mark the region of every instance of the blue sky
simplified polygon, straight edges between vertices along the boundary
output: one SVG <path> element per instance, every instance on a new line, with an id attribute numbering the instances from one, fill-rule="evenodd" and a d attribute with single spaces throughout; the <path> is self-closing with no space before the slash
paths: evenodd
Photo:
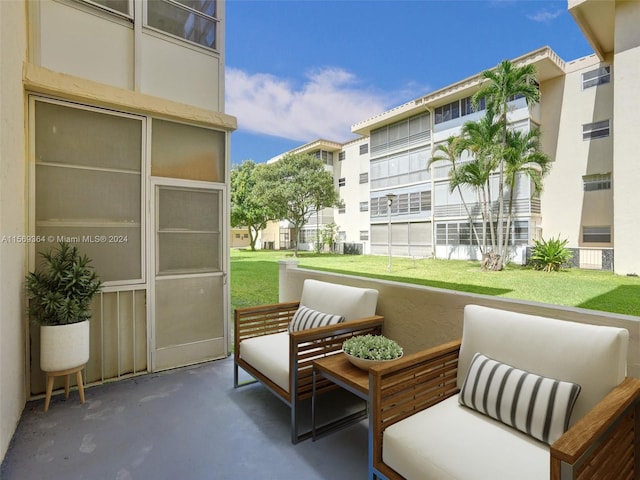
<path id="1" fill-rule="evenodd" d="M 497 65 L 502 59 L 512 59 L 543 46 L 549 46 L 566 62 L 594 53 L 568 11 L 566 1 L 512 0 L 479 1 L 389 0 L 226 0 L 226 112 L 238 118 L 238 130 L 231 136 L 231 160 L 234 165 L 248 159 L 263 162 L 279 154 L 318 138 L 341 142 L 355 138 L 350 129 L 352 125 L 384 111 Z"/>

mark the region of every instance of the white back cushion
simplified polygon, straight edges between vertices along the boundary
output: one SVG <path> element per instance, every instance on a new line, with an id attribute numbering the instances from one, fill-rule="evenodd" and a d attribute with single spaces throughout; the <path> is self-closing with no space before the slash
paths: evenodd
<path id="1" fill-rule="evenodd" d="M 464 322 L 458 374 L 458 387 L 462 386 L 473 356 L 478 352 L 504 363 L 543 376 L 575 383 L 582 387 L 574 408 L 570 426 L 590 410 L 613 388 L 625 379 L 629 332 L 625 329 L 591 325 L 552 319 L 474 305 L 466 305 L 464 312 Z"/>
<path id="2" fill-rule="evenodd" d="M 378 291 L 374 289 L 355 287 L 324 282 L 312 279 L 306 279 L 304 282 L 302 295 L 300 304 L 317 311 L 344 316 L 346 321 L 369 317 L 375 315 L 378 295 Z"/>

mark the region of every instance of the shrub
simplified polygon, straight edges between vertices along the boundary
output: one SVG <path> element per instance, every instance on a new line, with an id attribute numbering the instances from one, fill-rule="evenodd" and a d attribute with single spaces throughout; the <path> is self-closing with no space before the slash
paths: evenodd
<path id="1" fill-rule="evenodd" d="M 558 237 L 547 240 L 534 240 L 534 246 L 530 260 L 530 264 L 537 270 L 542 270 L 548 272 L 560 270 L 563 266 L 567 266 L 573 255 L 571 251 L 566 247 L 568 240 L 562 240 Z"/>

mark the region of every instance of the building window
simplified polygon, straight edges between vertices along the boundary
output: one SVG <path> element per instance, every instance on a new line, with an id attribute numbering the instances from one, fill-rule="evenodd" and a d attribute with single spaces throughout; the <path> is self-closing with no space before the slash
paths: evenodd
<path id="1" fill-rule="evenodd" d="M 592 175 L 583 176 L 583 187 L 584 191 L 608 190 L 611 189 L 611 172 L 606 174 L 602 174 Z"/>
<path id="2" fill-rule="evenodd" d="M 582 226 L 583 242 L 586 243 L 611 243 L 611 226 Z"/>
<path id="3" fill-rule="evenodd" d="M 442 106 L 435 109 L 435 118 L 434 120 L 436 124 L 442 123 L 460 117 L 460 100 L 455 101 L 450 103 Z"/>
<path id="4" fill-rule="evenodd" d="M 364 172 L 366 173 L 361 173 L 359 177 L 359 182 L 360 184 L 364 184 L 368 183 L 369 179 L 369 176 L 368 172 Z"/>
<path id="5" fill-rule="evenodd" d="M 369 231 L 367 230 L 363 230 L 361 231 L 360 232 L 360 238 L 359 236 L 360 241 L 365 241 L 369 240 Z"/>
<path id="6" fill-rule="evenodd" d="M 369 151 L 369 147 L 368 142 L 367 144 L 363 144 L 359 146 L 360 155 L 367 154 Z"/>
<path id="7" fill-rule="evenodd" d="M 172 35 L 211 49 L 216 49 L 217 26 L 218 20 L 216 16 L 216 0 L 155 0 L 146 2 L 147 8 L 147 25 Z"/>
<path id="8" fill-rule="evenodd" d="M 340 187 L 344 187 L 346 184 L 346 178 L 344 177 L 340 177 L 338 181 L 338 186 Z"/>
<path id="9" fill-rule="evenodd" d="M 242 238 L 241 237 L 241 235 L 239 234 L 235 234 L 235 238 L 238 239 Z"/>
<path id="10" fill-rule="evenodd" d="M 366 200 L 365 202 L 360 202 L 360 212 L 367 212 L 369 209 L 369 204 Z"/>
<path id="11" fill-rule="evenodd" d="M 341 214 L 345 214 L 346 212 L 346 207 L 344 206 L 342 206 L 338 208 L 338 213 Z"/>
<path id="12" fill-rule="evenodd" d="M 611 78 L 610 71 L 610 66 L 605 66 L 583 73 L 582 76 L 582 90 L 603 84 L 609 83 Z"/>
<path id="13" fill-rule="evenodd" d="M 108 10 L 122 14 L 132 19 L 131 4 L 130 0 L 83 0 L 87 3 L 91 4 L 95 4 Z"/>
<path id="14" fill-rule="evenodd" d="M 323 163 L 323 164 L 331 166 L 333 165 L 333 152 L 323 151 L 325 150 L 318 150 L 320 151 L 313 152 L 312 155 L 316 158 L 320 159 Z"/>
<path id="15" fill-rule="evenodd" d="M 346 152 L 342 151 L 338 153 L 338 160 L 340 161 L 344 161 L 346 156 Z"/>
<path id="16" fill-rule="evenodd" d="M 582 132 L 583 140 L 590 140 L 600 138 L 608 137 L 610 134 L 610 121 L 608 120 L 601 121 L 582 125 Z"/>

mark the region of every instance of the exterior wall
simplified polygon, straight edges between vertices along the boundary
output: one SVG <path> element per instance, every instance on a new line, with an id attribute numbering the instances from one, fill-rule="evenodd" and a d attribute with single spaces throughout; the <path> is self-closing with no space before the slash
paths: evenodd
<path id="1" fill-rule="evenodd" d="M 640 226 L 638 208 L 640 204 L 640 189 L 638 185 L 640 178 L 640 158 L 638 152 L 638 135 L 640 131 L 640 95 L 640 34 L 640 7 L 636 1 L 616 2 L 615 21 L 615 49 L 613 73 L 613 80 L 616 92 L 613 109 L 615 117 L 613 146 L 615 157 L 613 180 L 614 185 L 615 245 L 615 254 L 614 263 L 616 273 L 623 274 L 635 273 L 640 275 L 640 257 L 639 246 Z"/>
<path id="2" fill-rule="evenodd" d="M 475 304 L 512 311 L 558 319 L 598 325 L 608 325 L 628 329 L 630 334 L 628 354 L 628 375 L 640 378 L 640 317 L 605 313 L 591 310 L 501 298 L 493 296 L 466 293 L 381 280 L 300 269 L 294 260 L 280 262 L 279 279 L 279 301 L 296 301 L 301 296 L 304 279 L 309 278 L 335 283 L 360 287 L 374 288 L 379 291 L 376 314 L 384 316 L 383 334 L 397 341 L 403 347 L 406 355 L 460 338 L 462 334 L 463 309 L 466 304 Z"/>
<path id="3" fill-rule="evenodd" d="M 250 246 L 249 232 L 247 228 L 232 228 L 230 231 L 230 248 L 242 248 Z M 256 248 L 258 248 L 258 242 L 256 242 Z"/>
<path id="4" fill-rule="evenodd" d="M 582 140 L 582 125 L 603 120 L 610 119 L 612 126 L 619 122 L 613 120 L 613 100 L 614 82 L 582 89 L 582 74 L 609 63 L 599 61 L 594 55 L 568 63 L 566 76 L 541 84 L 543 101 L 541 105 L 542 117 L 543 147 L 553 160 L 549 174 L 545 180 L 542 196 L 542 237 L 547 238 L 559 236 L 568 239 L 569 247 L 612 247 L 614 243 L 582 243 L 582 226 L 613 226 L 613 190 L 583 191 L 583 176 L 611 173 L 613 169 L 613 136 L 589 140 Z"/>
<path id="5" fill-rule="evenodd" d="M 149 57 L 144 59 L 140 39 L 149 32 L 125 17 L 105 12 L 97 7 L 70 0 L 31 1 L 0 1 L 0 119 L 0 237 L 0 274 L 2 286 L 0 300 L 0 459 L 4 456 L 30 390 L 34 394 L 43 390 L 43 375 L 39 370 L 38 353 L 39 337 L 37 328 L 28 328 L 23 278 L 34 265 L 36 247 L 26 237 L 34 234 L 35 188 L 33 159 L 35 131 L 29 108 L 29 94 L 50 98 L 65 105 L 79 104 L 94 109 L 107 109 L 134 115 L 149 127 L 152 119 L 169 120 L 212 131 L 216 148 L 211 148 L 204 162 L 215 163 L 216 179 L 208 182 L 207 187 L 219 194 L 220 203 L 227 201 L 229 132 L 236 128 L 236 118 L 223 114 L 223 40 L 219 42 L 217 53 L 194 46 L 183 56 L 176 40 L 169 42 L 164 34 L 153 35 L 158 42 L 152 54 L 161 56 L 160 63 Z M 147 308 L 147 291 L 152 281 L 149 273 L 145 283 L 127 286 L 126 293 L 116 285 L 109 285 L 100 297 L 109 328 L 116 328 L 135 317 L 133 372 L 146 371 L 149 356 L 146 323 L 154 317 Z M 85 373 L 89 382 L 102 378 L 120 377 L 120 351 L 117 346 L 122 337 L 119 333 L 95 337 L 92 325 L 92 344 L 114 350 L 98 360 L 91 358 Z M 150 147 L 152 128 L 146 128 L 140 156 L 145 177 L 140 183 L 144 206 L 152 194 L 148 166 L 152 166 Z M 147 243 L 140 269 L 147 271 L 148 257 L 154 253 L 149 245 L 152 235 L 145 230 L 151 223 L 141 222 L 140 230 Z M 219 251 L 228 252 L 226 208 L 221 207 L 219 220 L 225 231 Z M 153 92 L 140 87 L 143 80 L 153 82 L 160 77 L 170 81 Z M 225 287 L 219 287 L 221 309 L 227 319 L 228 292 Z M 142 20 L 143 2 L 130 2 L 136 10 L 133 16 Z M 224 17 L 224 0 L 219 0 L 217 16 Z M 221 269 L 228 270 L 228 256 L 221 255 Z M 122 364 L 132 360 L 126 351 Z M 131 305 L 131 311 L 123 313 L 124 304 Z M 218 32 L 223 37 L 223 21 Z"/>
<path id="6" fill-rule="evenodd" d="M 431 156 L 433 132 L 433 116 L 422 107 L 413 115 L 402 119 L 390 118 L 387 124 L 372 130 L 369 137 L 370 145 L 370 232 L 371 254 L 386 255 L 390 253 L 394 256 L 427 257 L 433 255 L 433 240 L 432 219 L 433 205 L 431 171 L 428 167 Z M 396 195 L 392 201 L 389 215 L 387 194 Z"/>
<path id="7" fill-rule="evenodd" d="M 481 260 L 481 250 L 469 241 L 451 242 L 447 236 L 445 241 L 442 232 L 450 226 L 468 224 L 468 217 L 463 203 L 466 203 L 476 222 L 481 222 L 480 209 L 477 192 L 467 187 L 451 191 L 448 177 L 450 169 L 449 161 L 433 162 L 432 172 L 433 180 L 433 195 L 432 200 L 435 243 L 434 252 L 436 258 Z M 526 224 L 528 229 L 527 239 L 518 241 L 509 251 L 509 261 L 519 264 L 525 263 L 525 247 L 535 236 L 535 226 L 540 213 L 533 206 L 531 184 L 522 174 L 516 183 L 512 227 L 518 222 Z M 526 133 L 531 129 L 533 116 L 539 115 L 539 106 L 528 107 L 522 98 L 512 103 L 512 108 L 508 116 L 509 127 Z M 446 141 L 448 137 L 460 135 L 462 125 L 467 122 L 480 120 L 486 112 L 482 111 L 460 117 L 434 126 L 434 148 Z M 498 194 L 498 175 L 493 175 L 491 184 L 492 200 L 497 206 Z M 468 238 L 473 239 L 473 234 L 468 227 Z M 460 161 L 466 161 L 468 157 L 465 152 Z M 511 237 L 514 242 L 514 231 Z M 469 96 L 467 92 L 462 98 Z M 447 102 L 455 100 L 451 97 Z"/>
<path id="8" fill-rule="evenodd" d="M 335 222 L 338 226 L 338 230 L 343 233 L 343 242 L 362 244 L 364 254 L 370 254 L 369 204 L 369 138 L 366 137 L 344 145 L 342 151 L 345 159 L 339 162 L 337 152 L 334 158 L 334 177 L 336 181 L 336 186 L 345 205 L 345 213 L 339 213 L 336 208 Z M 367 183 L 360 183 L 360 174 L 367 174 Z M 339 187 L 337 181 L 340 177 L 345 179 L 345 186 Z M 367 153 L 360 154 L 360 146 L 366 146 Z M 366 211 L 361 211 L 360 205 L 366 203 Z M 361 232 L 366 232 L 366 239 L 361 238 Z"/>
<path id="9" fill-rule="evenodd" d="M 0 351 L 0 460 L 4 457 L 24 406 L 26 397 L 25 381 L 26 361 L 25 350 L 26 344 L 25 307 L 23 292 L 27 248 L 25 244 L 14 241 L 18 237 L 26 235 L 26 167 L 24 162 L 26 141 L 25 100 L 21 79 L 22 67 L 27 46 L 26 7 L 23 2 L 0 2 L 0 117 L 2 121 L 0 125 L 0 236 L 3 240 L 0 244 Z"/>
<path id="10" fill-rule="evenodd" d="M 51 0 L 40 2 L 30 2 L 30 20 L 33 26 L 30 33 L 30 58 L 33 63 L 48 69 L 113 86 L 128 89 L 174 101 L 216 111 L 222 111 L 224 106 L 223 55 L 223 40 L 219 42 L 218 51 L 213 51 L 175 39 L 169 35 L 143 25 L 135 27 L 130 19 L 102 11 L 92 6 L 69 0 Z M 133 2 L 135 19 L 143 19 L 144 2 Z M 218 2 L 218 17 L 224 18 L 224 2 Z M 219 31 L 219 39 L 224 38 L 224 31 Z M 223 29 L 223 21 L 218 28 Z"/>

